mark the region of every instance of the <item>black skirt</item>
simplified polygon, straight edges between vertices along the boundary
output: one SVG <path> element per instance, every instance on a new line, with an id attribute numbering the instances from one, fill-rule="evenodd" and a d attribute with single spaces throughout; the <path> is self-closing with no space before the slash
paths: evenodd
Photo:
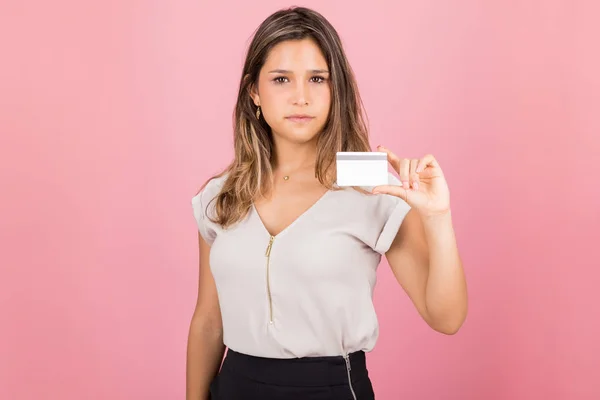
<path id="1" fill-rule="evenodd" d="M 366 366 L 365 353 L 361 351 L 350 354 L 347 358 L 342 356 L 297 358 L 291 359 L 278 359 L 255 357 L 239 353 L 229 349 L 219 373 L 211 385 L 211 400 L 273 400 L 278 399 L 293 400 L 297 399 L 308 400 L 334 399 L 339 400 L 374 400 L 374 393 Z"/>

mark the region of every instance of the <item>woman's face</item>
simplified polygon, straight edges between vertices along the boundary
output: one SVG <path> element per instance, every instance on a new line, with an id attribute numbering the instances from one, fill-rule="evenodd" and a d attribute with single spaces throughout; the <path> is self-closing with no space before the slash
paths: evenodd
<path id="1" fill-rule="evenodd" d="M 329 71 L 326 61 L 318 45 L 312 39 L 306 39 L 281 42 L 272 48 L 259 75 L 257 88 L 252 93 L 253 100 L 256 105 L 260 105 L 261 115 L 272 129 L 273 134 L 283 139 L 296 143 L 305 143 L 314 139 L 322 130 L 327 120 L 331 102 Z"/>

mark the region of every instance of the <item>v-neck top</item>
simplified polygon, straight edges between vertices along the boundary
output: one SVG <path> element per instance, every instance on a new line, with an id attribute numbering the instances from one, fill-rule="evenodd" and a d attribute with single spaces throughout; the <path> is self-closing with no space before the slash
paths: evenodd
<path id="1" fill-rule="evenodd" d="M 243 220 L 225 229 L 209 220 L 208 216 L 215 216 L 213 199 L 218 195 L 227 176 L 222 176 L 210 180 L 200 193 L 192 198 L 193 213 L 201 235 L 210 246 L 210 267 L 216 285 L 222 318 L 224 344 L 235 351 L 254 356 L 274 358 L 289 358 L 313 356 L 339 356 L 362 350 L 368 352 L 374 348 L 379 332 L 378 322 L 372 299 L 376 281 L 376 271 L 382 257 L 389 248 L 410 208 L 406 202 L 397 197 L 384 194 L 365 194 L 350 188 L 341 188 L 327 192 L 307 210 L 276 236 L 271 236 L 253 206 Z M 400 185 L 398 179 L 390 173 L 389 184 Z"/>

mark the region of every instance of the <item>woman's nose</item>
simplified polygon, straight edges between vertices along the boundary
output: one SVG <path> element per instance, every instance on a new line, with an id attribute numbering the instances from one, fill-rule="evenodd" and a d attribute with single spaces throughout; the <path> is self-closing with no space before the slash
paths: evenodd
<path id="1" fill-rule="evenodd" d="M 299 82 L 296 86 L 293 99 L 294 99 L 294 105 L 306 105 L 307 103 L 307 98 L 308 92 L 306 87 L 304 83 Z"/>

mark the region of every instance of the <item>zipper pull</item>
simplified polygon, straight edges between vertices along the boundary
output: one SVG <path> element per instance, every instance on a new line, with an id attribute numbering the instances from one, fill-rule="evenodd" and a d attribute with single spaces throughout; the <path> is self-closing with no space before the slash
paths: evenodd
<path id="1" fill-rule="evenodd" d="M 265 256 L 268 257 L 270 256 L 271 250 L 273 244 L 274 238 L 275 240 L 274 236 L 271 236 L 270 239 L 269 243 L 266 250 Z"/>
<path id="2" fill-rule="evenodd" d="M 349 371 L 351 371 L 351 365 L 349 360 L 349 356 L 347 355 L 345 355 L 343 356 L 346 362 L 348 372 Z"/>

